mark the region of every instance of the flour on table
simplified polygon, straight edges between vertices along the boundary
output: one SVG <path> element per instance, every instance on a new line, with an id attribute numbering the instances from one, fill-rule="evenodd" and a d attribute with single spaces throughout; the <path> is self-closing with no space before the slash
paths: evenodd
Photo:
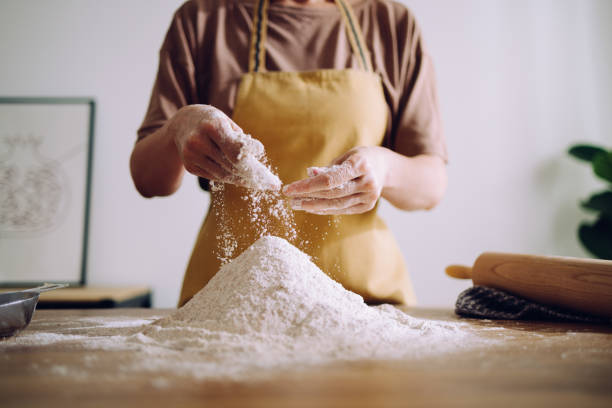
<path id="1" fill-rule="evenodd" d="M 132 324 L 125 320 L 116 322 L 86 318 L 67 326 L 55 327 L 52 333 L 27 330 L 18 336 L 0 343 L 0 351 L 4 348 L 57 344 L 72 350 L 99 350 L 130 351 L 129 356 L 111 375 L 128 376 L 135 372 L 151 372 L 152 378 L 167 373 L 200 379 L 226 377 L 244 379 L 268 373 L 273 369 L 296 369 L 341 361 L 382 360 L 420 360 L 490 343 L 469 332 L 467 323 L 433 321 L 414 318 L 390 305 L 371 307 L 364 303 L 362 297 L 345 289 L 319 269 L 305 254 L 282 238 L 265 235 L 232 261 L 223 266 L 210 282 L 185 305 L 170 315 L 154 321 L 139 319 Z M 100 367 L 96 359 L 87 359 L 76 369 L 82 376 L 84 368 L 91 367 L 91 375 L 100 375 Z M 67 370 L 55 368 L 54 373 L 59 374 Z"/>

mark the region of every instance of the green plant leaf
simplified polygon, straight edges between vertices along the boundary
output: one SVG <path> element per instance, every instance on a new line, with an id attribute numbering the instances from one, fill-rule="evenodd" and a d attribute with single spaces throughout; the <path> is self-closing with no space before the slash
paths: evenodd
<path id="1" fill-rule="evenodd" d="M 612 152 L 601 152 L 596 154 L 592 162 L 593 169 L 596 175 L 605 180 L 612 183 Z"/>
<path id="2" fill-rule="evenodd" d="M 582 202 L 581 205 L 584 208 L 588 210 L 598 211 L 612 219 L 612 191 L 605 191 L 593 195 L 586 201 Z"/>
<path id="3" fill-rule="evenodd" d="M 592 145 L 582 144 L 578 144 L 580 145 L 575 145 L 571 147 L 568 151 L 570 155 L 578 159 L 591 162 L 595 156 L 599 153 L 604 153 L 607 151 L 600 147 Z"/>
<path id="4" fill-rule="evenodd" d="M 594 224 L 590 225 L 586 223 L 581 224 L 578 231 L 579 239 L 587 250 L 597 257 L 603 259 L 612 260 L 612 222 L 601 216 Z"/>

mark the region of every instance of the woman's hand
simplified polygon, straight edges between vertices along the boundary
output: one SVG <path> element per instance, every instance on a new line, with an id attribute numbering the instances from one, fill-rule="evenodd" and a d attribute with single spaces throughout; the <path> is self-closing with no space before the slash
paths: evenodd
<path id="1" fill-rule="evenodd" d="M 260 142 L 247 135 L 229 118 L 221 111 L 209 105 L 189 105 L 182 108 L 160 128 L 151 134 L 141 139 L 135 144 L 130 161 L 130 170 L 137 190 L 145 197 L 172 195 L 180 187 L 185 170 L 195 175 L 216 181 L 254 188 L 276 189 L 280 188 L 280 180 L 269 171 L 261 161 L 264 154 L 264 147 Z"/>
<path id="2" fill-rule="evenodd" d="M 258 158 L 263 157 L 264 147 L 260 142 L 245 135 L 237 125 L 221 111 L 209 105 L 189 105 L 179 110 L 169 123 L 168 132 L 172 136 L 185 170 L 195 175 L 206 178 L 212 181 L 242 185 L 244 184 L 238 166 L 246 151 Z"/>
<path id="3" fill-rule="evenodd" d="M 300 210 L 322 215 L 349 214 L 357 214 L 369 211 L 375 206 L 385 185 L 388 170 L 388 166 L 384 159 L 386 149 L 376 146 L 372 147 L 360 147 L 354 148 L 332 162 L 332 166 L 325 168 L 308 168 L 309 178 L 295 182 L 286 186 L 282 191 L 291 198 L 290 204 L 293 209 Z"/>
<path id="4" fill-rule="evenodd" d="M 446 164 L 442 158 L 436 155 L 425 154 L 412 157 L 408 157 L 383 147 L 356 147 L 333 161 L 332 166 L 324 168 L 308 168 L 308 178 L 285 186 L 283 192 L 289 197 L 292 208 L 322 215 L 345 214 L 358 214 L 371 210 L 381 196 L 386 199 L 394 206 L 403 210 L 411 210 L 430 209 L 436 206 L 444 194 L 447 185 Z"/>

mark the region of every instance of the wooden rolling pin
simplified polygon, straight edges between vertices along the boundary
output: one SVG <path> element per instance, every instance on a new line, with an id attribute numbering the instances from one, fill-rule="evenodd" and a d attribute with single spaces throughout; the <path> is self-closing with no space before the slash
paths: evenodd
<path id="1" fill-rule="evenodd" d="M 612 261 L 564 257 L 558 257 L 488 252 L 480 255 L 472 267 L 453 265 L 447 267 L 446 272 L 448 276 L 464 279 L 471 278 L 474 284 L 490 287 L 506 291 L 538 303 L 579 311 L 599 316 L 612 317 Z"/>

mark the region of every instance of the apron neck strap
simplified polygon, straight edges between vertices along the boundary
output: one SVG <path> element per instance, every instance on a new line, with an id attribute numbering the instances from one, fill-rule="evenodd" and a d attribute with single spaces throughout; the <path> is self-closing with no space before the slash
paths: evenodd
<path id="1" fill-rule="evenodd" d="M 255 0 L 255 4 L 251 37 L 249 57 L 249 72 L 256 72 L 265 71 L 265 48 L 267 28 L 268 10 L 270 0 Z M 359 25 L 349 4 L 344 0 L 334 0 L 344 20 L 347 33 L 353 52 L 357 57 L 361 69 L 369 72 L 373 72 L 370 56 L 367 48 Z"/>

